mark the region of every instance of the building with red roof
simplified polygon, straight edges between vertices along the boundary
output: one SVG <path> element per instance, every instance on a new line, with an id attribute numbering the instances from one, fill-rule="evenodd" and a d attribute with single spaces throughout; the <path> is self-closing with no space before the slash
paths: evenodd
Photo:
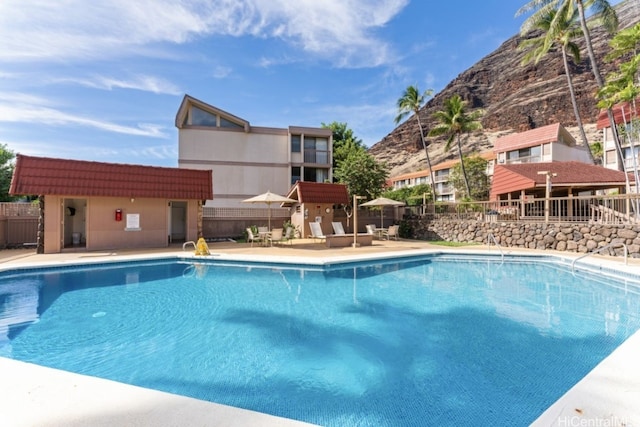
<path id="1" fill-rule="evenodd" d="M 311 236 L 311 231 L 308 222 L 319 222 L 325 235 L 333 233 L 331 222 L 334 220 L 334 210 L 336 206 L 349 205 L 350 201 L 346 185 L 334 183 L 318 183 L 314 182 L 298 181 L 291 188 L 287 194 L 288 197 L 298 202 L 288 205 L 292 208 L 291 217 L 291 221 L 295 227 L 301 231 L 301 237 Z"/>
<path id="2" fill-rule="evenodd" d="M 166 247 L 173 241 L 197 240 L 202 230 L 202 204 L 213 197 L 212 171 L 109 163 L 26 156 L 18 154 L 9 194 L 42 196 L 44 201 L 44 234 L 43 249 L 45 253 L 57 253 L 67 248 L 93 250 L 132 248 Z"/>

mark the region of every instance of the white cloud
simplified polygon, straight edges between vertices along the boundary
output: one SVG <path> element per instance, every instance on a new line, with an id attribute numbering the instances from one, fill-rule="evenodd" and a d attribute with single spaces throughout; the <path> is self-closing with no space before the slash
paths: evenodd
<path id="1" fill-rule="evenodd" d="M 409 0 L 220 0 L 213 2 L 206 0 L 93 0 L 60 0 L 44 2 L 39 0 L 1 0 L 0 5 L 0 38 L 4 46 L 0 51 L 0 59 L 7 61 L 95 60 L 135 54 L 158 43 L 184 43 L 196 37 L 205 37 L 213 34 L 238 37 L 249 36 L 264 38 L 279 38 L 314 56 L 333 61 L 337 66 L 353 67 L 382 65 L 394 60 L 392 49 L 374 33 L 383 27 L 407 5 Z"/>
<path id="2" fill-rule="evenodd" d="M 75 125 L 115 133 L 147 137 L 168 138 L 164 126 L 142 123 L 135 127 L 122 125 L 110 122 L 72 114 L 60 110 L 53 106 L 45 99 L 27 95 L 23 96 L 13 93 L 5 93 L 0 96 L 0 122 L 13 123 L 36 123 L 45 125 L 62 126 Z"/>
<path id="3" fill-rule="evenodd" d="M 129 89 L 160 94 L 179 95 L 183 93 L 176 85 L 164 79 L 153 76 L 144 75 L 140 75 L 127 80 L 103 76 L 96 76 L 89 79 L 73 79 L 69 78 L 61 79 L 55 79 L 55 83 L 60 83 L 69 82 L 88 87 L 107 90 L 122 89 Z"/>

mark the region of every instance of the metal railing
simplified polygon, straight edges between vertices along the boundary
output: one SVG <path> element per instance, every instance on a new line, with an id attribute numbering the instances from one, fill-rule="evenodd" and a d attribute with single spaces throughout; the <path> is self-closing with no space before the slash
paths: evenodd
<path id="1" fill-rule="evenodd" d="M 487 238 L 488 245 L 490 248 L 492 240 L 494 244 L 495 244 L 499 251 L 501 255 L 501 264 L 504 263 L 504 253 L 501 246 L 493 234 L 494 233 L 488 233 Z"/>
<path id="2" fill-rule="evenodd" d="M 593 250 L 573 260 L 572 265 L 571 263 L 572 274 L 575 274 L 575 266 L 576 262 L 582 259 L 587 257 L 601 252 L 607 249 L 611 249 L 619 246 L 623 246 L 624 250 L 625 265 L 628 265 L 628 249 L 627 245 L 621 242 L 614 242 L 607 245 Z"/>

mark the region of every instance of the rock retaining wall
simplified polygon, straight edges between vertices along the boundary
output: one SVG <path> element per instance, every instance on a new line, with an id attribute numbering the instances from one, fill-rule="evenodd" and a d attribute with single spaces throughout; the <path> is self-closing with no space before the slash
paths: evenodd
<path id="1" fill-rule="evenodd" d="M 556 224 L 513 222 L 496 222 L 490 223 L 478 221 L 428 220 L 413 219 L 404 221 L 403 228 L 406 234 L 413 238 L 424 240 L 440 240 L 458 242 L 466 242 L 487 243 L 490 232 L 502 247 L 522 248 L 543 250 L 547 249 L 570 252 L 587 253 L 597 248 L 606 246 L 612 243 L 623 243 L 627 245 L 629 256 L 635 258 L 640 258 L 640 225 L 569 224 Z M 624 249 L 621 245 L 601 252 L 602 255 L 624 256 Z"/>

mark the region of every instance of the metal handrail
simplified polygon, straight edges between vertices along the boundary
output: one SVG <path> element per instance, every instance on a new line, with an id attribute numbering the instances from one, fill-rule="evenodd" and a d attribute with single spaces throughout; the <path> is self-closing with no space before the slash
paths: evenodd
<path id="1" fill-rule="evenodd" d="M 504 253 L 501 246 L 497 241 L 495 237 L 492 233 L 488 233 L 487 238 L 489 247 L 491 246 L 490 243 L 492 239 L 494 243 L 499 250 L 501 254 L 501 261 L 503 264 L 504 260 Z"/>
<path id="2" fill-rule="evenodd" d="M 185 252 L 187 244 L 188 245 L 193 245 L 194 251 L 197 251 L 197 247 L 195 242 L 193 241 L 188 241 L 184 243 L 183 244 L 182 248 Z"/>
<path id="3" fill-rule="evenodd" d="M 606 249 L 609 249 L 613 247 L 622 245 L 624 249 L 624 253 L 625 265 L 628 265 L 628 248 L 626 244 L 621 242 L 614 242 L 600 248 L 597 248 L 573 260 L 571 266 L 572 270 L 572 274 L 575 274 L 575 266 L 576 262 L 582 259 L 591 255 L 596 254 Z"/>

